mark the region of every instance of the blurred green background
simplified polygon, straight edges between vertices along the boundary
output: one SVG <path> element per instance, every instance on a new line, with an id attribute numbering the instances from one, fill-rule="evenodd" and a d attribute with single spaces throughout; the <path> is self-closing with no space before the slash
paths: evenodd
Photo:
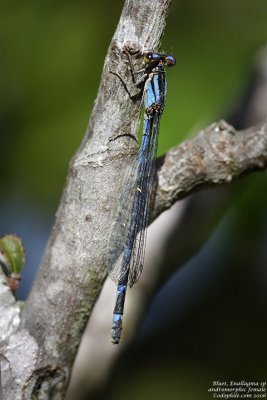
<path id="1" fill-rule="evenodd" d="M 82 140 L 96 96 L 105 55 L 120 15 L 124 1 L 46 0 L 2 0 L 0 6 L 0 169 L 1 189 L 0 212 L 0 236 L 6 233 L 17 233 L 25 241 L 27 262 L 20 297 L 25 297 L 38 264 L 50 230 L 63 187 L 70 159 Z M 157 348 L 157 360 L 144 350 L 149 346 L 137 348 L 147 356 L 144 368 L 139 372 L 136 359 L 132 358 L 132 369 L 123 368 L 131 377 L 122 376 L 131 389 L 130 399 L 208 399 L 207 390 L 214 375 L 212 367 L 217 359 L 216 370 L 219 377 L 231 366 L 230 378 L 234 378 L 234 360 L 238 360 L 237 369 L 246 362 L 245 352 L 249 352 L 248 361 L 250 368 L 245 369 L 243 378 L 249 378 L 254 367 L 259 380 L 263 369 L 262 358 L 253 357 L 252 349 L 257 341 L 257 355 L 267 354 L 259 330 L 266 332 L 266 318 L 260 319 L 266 303 L 266 295 L 257 303 L 251 303 L 259 292 L 257 284 L 266 285 L 266 242 L 267 235 L 266 200 L 266 173 L 262 172 L 234 185 L 231 204 L 222 213 L 222 232 L 219 241 L 223 247 L 217 255 L 227 254 L 225 286 L 220 286 L 215 295 L 224 297 L 226 289 L 231 293 L 226 307 L 218 305 L 222 317 L 210 321 L 211 315 L 216 316 L 213 296 L 210 303 L 191 308 L 185 324 L 175 325 L 155 343 L 150 339 L 151 349 Z M 211 122 L 232 115 L 253 79 L 255 60 L 259 49 L 267 43 L 267 0 L 180 0 L 172 3 L 161 49 L 175 54 L 178 64 L 167 72 L 168 82 L 167 105 L 162 119 L 159 146 L 159 155 Z M 227 335 L 227 354 L 233 353 L 233 358 L 225 356 L 223 348 L 218 350 L 219 344 Z M 173 343 L 177 340 L 179 347 L 164 347 L 164 356 L 160 353 L 158 343 Z M 207 331 L 199 331 L 198 316 L 200 311 L 203 319 Z M 236 313 L 229 315 L 235 295 L 239 298 Z M 116 389 L 110 388 L 111 398 L 124 398 Z M 254 320 L 246 325 L 246 307 Z M 219 332 L 223 335 L 209 348 L 211 341 Z M 234 323 L 236 315 L 241 315 L 242 323 Z M 229 339 L 230 324 L 234 324 L 233 333 Z M 248 329 L 249 341 L 241 335 Z M 242 346 L 239 352 L 235 350 L 240 339 Z M 122 378 L 119 374 L 113 382 L 121 382 Z M 155 385 L 155 390 L 150 389 L 151 380 Z M 208 332 L 211 325 L 215 334 Z M 255 284 L 252 289 L 249 284 L 252 280 Z M 176 333 L 182 330 L 182 338 Z M 161 370 L 162 365 L 170 367 Z M 255 328 L 258 334 L 253 337 Z"/>
<path id="2" fill-rule="evenodd" d="M 124 2 L 103 0 L 99 2 L 87 1 L 12 1 L 2 0 L 0 12 L 0 78 L 1 170 L 2 196 L 14 190 L 44 207 L 55 208 L 61 192 L 70 158 L 83 137 L 97 91 L 104 58 Z M 190 133 L 212 121 L 227 114 L 240 96 L 247 81 L 255 52 L 266 40 L 266 0 L 204 1 L 173 1 L 162 46 L 164 50 L 173 52 L 177 58 L 177 66 L 168 72 L 168 94 L 167 105 L 162 124 L 159 147 L 160 155 L 175 145 Z"/>

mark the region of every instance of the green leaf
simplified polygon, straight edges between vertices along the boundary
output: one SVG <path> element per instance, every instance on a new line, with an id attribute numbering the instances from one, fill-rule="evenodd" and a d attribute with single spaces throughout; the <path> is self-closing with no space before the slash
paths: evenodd
<path id="1" fill-rule="evenodd" d="M 25 256 L 24 247 L 20 238 L 15 235 L 6 235 L 0 239 L 0 250 L 2 259 L 4 259 L 11 273 L 15 273 L 20 274 L 22 270 L 25 263 Z"/>

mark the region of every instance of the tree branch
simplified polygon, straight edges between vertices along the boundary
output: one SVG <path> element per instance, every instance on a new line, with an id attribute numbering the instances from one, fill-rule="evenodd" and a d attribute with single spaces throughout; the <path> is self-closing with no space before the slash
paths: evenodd
<path id="1" fill-rule="evenodd" d="M 153 215 L 153 219 L 163 211 L 169 208 L 178 200 L 201 188 L 228 183 L 244 174 L 263 169 L 267 166 L 267 121 L 245 130 L 237 131 L 223 120 L 212 124 L 198 134 L 194 139 L 186 141 L 168 152 L 165 156 L 158 160 L 158 184 Z"/>

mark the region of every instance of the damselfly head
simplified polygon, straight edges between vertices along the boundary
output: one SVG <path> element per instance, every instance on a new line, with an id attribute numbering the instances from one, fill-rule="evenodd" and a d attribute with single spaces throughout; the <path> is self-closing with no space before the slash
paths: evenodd
<path id="1" fill-rule="evenodd" d="M 152 64 L 152 65 L 160 63 L 160 64 L 168 66 L 172 66 L 176 64 L 176 60 L 174 56 L 165 54 L 166 53 L 157 53 L 150 51 L 148 51 L 144 53 L 144 63 L 147 65 Z"/>

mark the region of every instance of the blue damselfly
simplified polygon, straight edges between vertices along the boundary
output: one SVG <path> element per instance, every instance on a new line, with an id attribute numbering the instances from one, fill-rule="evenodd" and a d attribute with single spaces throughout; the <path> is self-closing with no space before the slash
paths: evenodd
<path id="1" fill-rule="evenodd" d="M 171 55 L 149 51 L 144 53 L 144 68 L 137 72 L 142 74 L 140 79 L 135 83 L 135 87 L 143 84 L 142 102 L 144 106 L 144 121 L 142 141 L 138 155 L 133 164 L 124 186 L 122 193 L 117 217 L 113 225 L 109 241 L 107 262 L 109 275 L 117 284 L 117 296 L 113 314 L 112 335 L 112 343 L 119 344 L 122 328 L 123 313 L 127 286 L 132 287 L 137 281 L 142 271 L 144 259 L 146 233 L 149 217 L 150 205 L 153 189 L 153 182 L 158 141 L 160 119 L 165 105 L 167 87 L 164 66 L 175 66 L 175 58 Z M 130 93 L 123 79 L 119 74 L 114 74 L 119 77 L 128 93 Z M 130 63 L 132 68 L 131 58 Z"/>

